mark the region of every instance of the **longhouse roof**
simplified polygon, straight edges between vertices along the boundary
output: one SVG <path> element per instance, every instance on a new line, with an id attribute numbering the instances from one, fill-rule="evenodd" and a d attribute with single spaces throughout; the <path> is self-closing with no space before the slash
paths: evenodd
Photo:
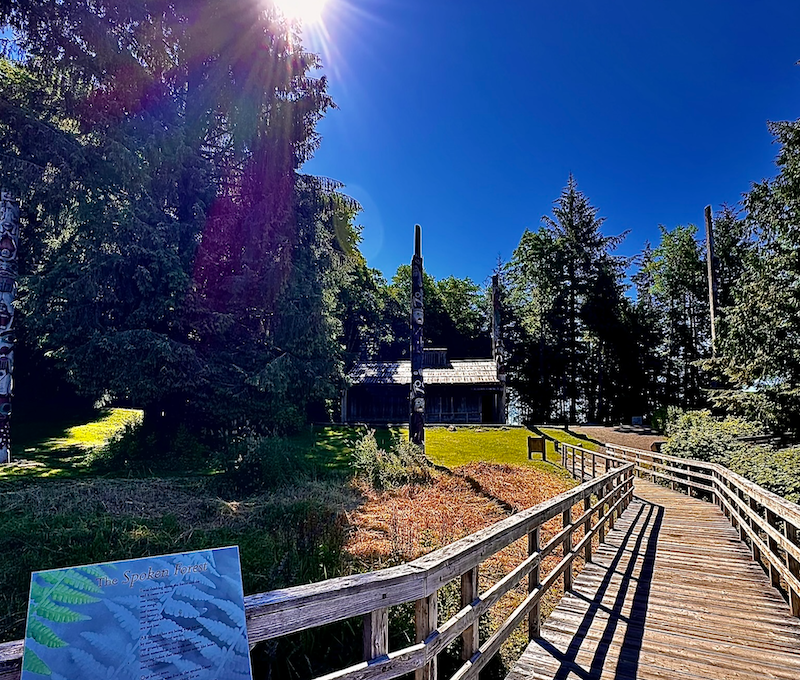
<path id="1" fill-rule="evenodd" d="M 426 384 L 465 384 L 502 385 L 498 375 L 496 362 L 491 359 L 469 359 L 467 360 L 452 360 L 445 366 L 423 368 L 423 377 Z M 411 360 L 361 362 L 350 371 L 349 377 L 354 384 L 393 385 L 411 385 Z"/>

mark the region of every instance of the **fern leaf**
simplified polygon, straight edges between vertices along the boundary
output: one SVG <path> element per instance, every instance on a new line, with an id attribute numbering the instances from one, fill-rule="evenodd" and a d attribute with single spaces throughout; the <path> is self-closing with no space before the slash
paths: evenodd
<path id="1" fill-rule="evenodd" d="M 95 565 L 86 565 L 79 568 L 93 578 L 97 579 L 101 578 L 105 578 L 108 576 L 99 566 Z M 73 571 L 72 573 L 77 573 Z"/>
<path id="2" fill-rule="evenodd" d="M 207 631 L 211 633 L 213 636 L 229 645 L 234 644 L 240 633 L 238 628 L 231 627 L 217 621 L 203 617 L 198 617 L 197 621 L 203 625 Z"/>
<path id="3" fill-rule="evenodd" d="M 244 611 L 242 607 L 229 600 L 219 599 L 214 599 L 213 604 L 226 613 L 232 623 L 239 624 L 244 618 Z"/>
<path id="4" fill-rule="evenodd" d="M 214 596 L 204 592 L 192 584 L 187 584 L 180 587 L 179 594 L 181 598 L 194 601 L 210 601 L 214 599 Z"/>
<path id="5" fill-rule="evenodd" d="M 84 620 L 88 620 L 90 617 L 63 606 L 58 605 L 52 602 L 45 601 L 37 606 L 35 610 L 37 615 L 47 620 L 59 623 L 71 623 Z"/>
<path id="6" fill-rule="evenodd" d="M 112 600 L 106 599 L 104 603 L 124 630 L 135 637 L 139 635 L 139 621 L 138 617 L 133 615 L 127 608 L 117 603 Z"/>
<path id="7" fill-rule="evenodd" d="M 47 664 L 38 657 L 32 649 L 26 647 L 24 652 L 22 668 L 23 672 L 27 672 L 45 676 L 51 676 L 51 671 Z"/>
<path id="8" fill-rule="evenodd" d="M 188 602 L 182 602 L 175 599 L 169 599 L 164 604 L 163 609 L 164 613 L 174 616 L 193 618 L 200 616 L 200 612 Z"/>
<path id="9" fill-rule="evenodd" d="M 197 635 L 196 638 L 198 645 L 197 649 L 200 651 L 201 655 L 207 658 L 218 658 L 223 651 L 221 647 L 211 640 L 201 635 Z"/>
<path id="10" fill-rule="evenodd" d="M 86 678 L 95 678 L 99 679 L 108 677 L 109 668 L 95 659 L 93 655 L 81 649 L 72 646 L 69 651 L 73 660 L 83 671 L 81 677 Z"/>
<path id="11" fill-rule="evenodd" d="M 55 601 L 73 605 L 91 604 L 99 601 L 100 598 L 75 590 L 72 588 L 60 588 L 51 592 L 51 599 Z"/>
<path id="12" fill-rule="evenodd" d="M 26 637 L 34 640 L 38 643 L 49 648 L 58 648 L 66 646 L 68 644 L 64 641 L 45 624 L 36 618 L 30 618 L 28 624 L 26 633 Z"/>
<path id="13" fill-rule="evenodd" d="M 120 642 L 117 637 L 91 631 L 82 631 L 81 636 L 89 642 L 95 650 L 97 649 L 111 656 L 112 658 L 118 656 L 120 649 Z"/>

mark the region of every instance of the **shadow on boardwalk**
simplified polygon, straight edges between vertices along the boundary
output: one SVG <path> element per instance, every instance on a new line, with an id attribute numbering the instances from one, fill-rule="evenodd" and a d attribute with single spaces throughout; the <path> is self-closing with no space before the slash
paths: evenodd
<path id="1" fill-rule="evenodd" d="M 624 534 L 623 549 L 618 552 L 609 565 L 592 601 L 579 592 L 572 595 L 588 602 L 589 606 L 566 652 L 562 652 L 546 640 L 540 638 L 534 641 L 561 664 L 554 676 L 554 680 L 566 680 L 571 673 L 586 680 L 600 680 L 611 645 L 620 622 L 624 623 L 623 651 L 618 660 L 616 677 L 625 678 L 636 677 L 650 595 L 659 534 L 664 512 L 663 507 L 649 503 L 639 505 L 636 516 Z M 588 671 L 576 663 L 577 655 L 597 617 L 600 612 L 605 613 L 603 631 Z M 629 559 L 621 575 L 621 584 L 612 587 L 613 576 L 618 573 L 626 553 L 630 556 L 642 555 L 640 572 L 636 575 L 637 559 Z M 610 587 L 618 589 L 613 604 L 610 608 L 601 603 Z M 623 613 L 630 588 L 634 588 L 629 614 Z"/>

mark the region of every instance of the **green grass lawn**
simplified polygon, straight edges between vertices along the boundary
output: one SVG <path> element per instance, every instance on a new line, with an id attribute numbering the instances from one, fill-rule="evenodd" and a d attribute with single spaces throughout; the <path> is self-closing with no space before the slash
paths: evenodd
<path id="1" fill-rule="evenodd" d="M 549 427 L 539 427 L 538 430 L 547 437 L 569 444 L 594 451 L 600 451 L 601 447 L 591 441 L 583 435 L 579 435 L 565 430 L 563 428 Z"/>
<path id="2" fill-rule="evenodd" d="M 91 419 L 82 418 L 78 423 L 74 420 L 12 423 L 12 466 L 0 466 L 0 480 L 16 477 L 69 477 L 88 473 L 87 465 L 92 453 L 103 447 L 111 438 L 123 432 L 127 426 L 141 423 L 142 411 L 134 409 L 110 408 L 99 410 Z"/>

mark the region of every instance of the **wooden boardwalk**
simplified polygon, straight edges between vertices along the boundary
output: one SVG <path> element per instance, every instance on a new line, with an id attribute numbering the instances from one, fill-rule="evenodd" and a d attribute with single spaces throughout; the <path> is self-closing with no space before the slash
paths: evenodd
<path id="1" fill-rule="evenodd" d="M 679 678 L 689 680 L 800 679 L 800 620 L 791 616 L 787 603 L 771 585 L 769 578 L 752 559 L 749 550 L 718 507 L 639 479 L 635 480 L 635 498 L 589 564 L 575 581 L 573 591 L 564 598 L 542 627 L 541 637 L 532 641 L 506 680 L 615 680 Z"/>

